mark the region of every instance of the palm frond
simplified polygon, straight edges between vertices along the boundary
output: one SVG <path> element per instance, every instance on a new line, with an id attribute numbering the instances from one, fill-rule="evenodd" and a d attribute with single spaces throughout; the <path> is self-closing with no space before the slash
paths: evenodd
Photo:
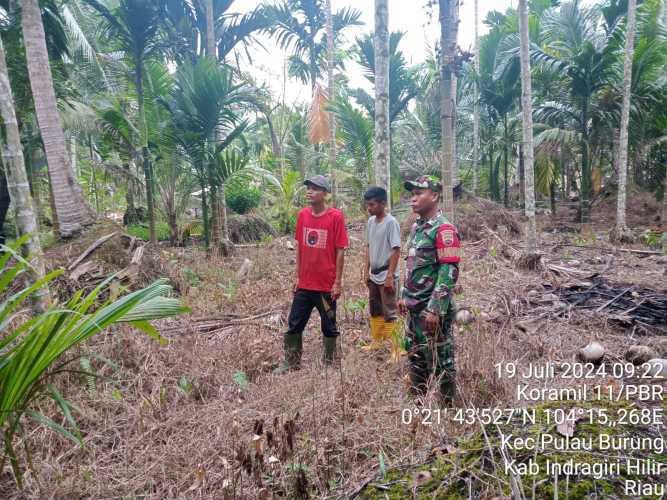
<path id="1" fill-rule="evenodd" d="M 316 85 L 313 92 L 313 96 L 308 115 L 308 125 L 309 139 L 312 145 L 329 141 L 330 135 L 329 115 L 327 111 L 328 98 L 328 94 L 320 85 Z"/>

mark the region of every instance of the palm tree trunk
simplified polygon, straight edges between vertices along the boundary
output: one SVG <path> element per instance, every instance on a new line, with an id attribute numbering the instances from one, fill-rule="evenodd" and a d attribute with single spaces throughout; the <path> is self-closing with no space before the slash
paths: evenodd
<path id="1" fill-rule="evenodd" d="M 663 165 L 663 187 L 662 208 L 661 221 L 663 225 L 667 223 L 667 165 Z M 667 250 L 667 237 L 666 238 L 663 232 L 663 238 L 665 250 Z"/>
<path id="2" fill-rule="evenodd" d="M 562 145 L 558 146 L 559 155 L 559 159 L 561 182 L 561 198 L 564 202 L 567 198 L 566 192 L 567 192 L 566 168 L 565 161 L 565 154 Z"/>
<path id="3" fill-rule="evenodd" d="M 504 179 L 504 189 L 503 202 L 505 207 L 508 208 L 509 206 L 509 147 L 508 143 L 509 141 L 508 133 L 507 116 L 508 115 L 504 115 L 504 147 L 503 151 L 504 171 L 503 175 Z"/>
<path id="4" fill-rule="evenodd" d="M 497 193 L 495 175 L 495 170 L 494 166 L 495 162 L 494 157 L 494 147 L 492 143 L 489 147 L 488 160 L 489 158 L 489 176 L 488 174 L 489 182 L 489 193 L 491 199 L 498 200 Z"/>
<path id="5" fill-rule="evenodd" d="M 206 185 L 205 176 L 202 172 L 200 179 L 201 194 L 202 206 L 202 211 L 203 229 L 205 244 L 205 248 L 208 249 L 210 245 L 209 227 L 208 214 L 208 206 L 206 196 Z"/>
<path id="6" fill-rule="evenodd" d="M 618 184 L 619 163 L 618 161 L 619 157 L 620 141 L 620 129 L 616 128 L 612 128 L 612 173 L 611 182 Z"/>
<path id="7" fill-rule="evenodd" d="M 170 230 L 170 244 L 175 247 L 178 243 L 178 232 L 177 215 L 175 209 L 173 206 L 173 199 L 172 201 L 172 206 L 170 206 L 167 214 L 168 218 L 168 222 Z"/>
<path id="8" fill-rule="evenodd" d="M 335 98 L 334 61 L 334 39 L 331 0 L 326 0 L 326 23 L 327 47 L 328 92 L 329 100 L 331 103 Z M 335 171 L 337 154 L 336 149 L 336 127 L 335 116 L 333 112 L 329 112 L 330 137 L 329 140 L 330 144 L 329 153 L 329 166 L 332 194 L 332 203 L 334 207 L 336 206 L 337 190 Z"/>
<path id="9" fill-rule="evenodd" d="M 636 0 L 629 0 L 628 5 L 624 67 L 623 78 L 623 95 L 618 155 L 618 183 L 616 230 L 611 233 L 612 238 L 622 241 L 628 239 L 629 233 L 626 222 L 626 197 L 628 161 L 628 133 L 632 75 L 632 62 L 634 50 L 634 39 L 636 19 Z"/>
<path id="10" fill-rule="evenodd" d="M 81 188 L 74 174 L 68 157 L 62 125 L 58 111 L 46 44 L 40 8 L 37 0 L 21 0 L 21 20 L 28 72 L 36 114 L 44 146 L 53 193 L 56 212 L 59 223 L 59 232 L 61 236 L 68 237 L 80 230 L 82 226 L 91 222 L 93 214 L 85 199 Z"/>
<path id="11" fill-rule="evenodd" d="M 217 53 L 215 39 L 214 14 L 213 4 L 213 0 L 205 0 L 206 31 L 206 48 L 207 56 L 215 60 L 217 59 Z"/>
<path id="12" fill-rule="evenodd" d="M 7 180 L 4 167 L 0 161 L 0 245 L 5 244 L 6 239 L 6 235 L 4 231 L 4 224 L 6 220 L 10 204 L 10 197 L 8 189 Z"/>
<path id="13" fill-rule="evenodd" d="M 532 86 L 529 53 L 528 0 L 519 0 L 520 30 L 520 52 L 522 95 L 522 119 L 524 178 L 525 214 L 527 218 L 526 245 L 526 255 L 533 255 L 537 253 L 537 237 L 535 207 L 534 172 L 533 124 L 532 117 Z M 553 182 L 551 187 L 553 192 Z"/>
<path id="14" fill-rule="evenodd" d="M 475 79 L 474 85 L 473 108 L 473 194 L 477 194 L 478 190 L 479 164 L 480 136 L 479 128 L 480 122 L 479 97 L 479 92 L 477 79 Z M 478 27 L 479 21 L 478 16 L 479 12 L 478 5 L 478 0 L 474 0 L 474 66 L 476 75 L 479 75 L 480 70 L 479 53 L 479 40 Z"/>
<path id="15" fill-rule="evenodd" d="M 96 158 L 93 146 L 92 137 L 90 136 L 88 137 L 89 147 L 90 162 L 91 172 L 91 187 L 93 191 L 95 202 L 95 206 L 96 214 L 99 215 L 100 211 L 99 191 L 97 183 L 96 174 L 96 168 L 97 158 Z"/>
<path id="16" fill-rule="evenodd" d="M 157 244 L 157 239 L 155 223 L 155 214 L 153 190 L 152 167 L 150 160 L 148 145 L 148 136 L 144 105 L 143 82 L 143 61 L 138 58 L 135 61 L 135 81 L 142 138 L 142 146 L 141 150 L 142 158 L 142 166 L 144 174 L 146 186 L 146 194 L 147 212 L 149 223 L 150 242 L 155 245 Z"/>
<path id="17" fill-rule="evenodd" d="M 504 183 L 503 205 L 507 208 L 509 207 L 509 149 L 507 143 L 505 142 L 503 155 L 504 165 L 503 175 Z"/>
<path id="18" fill-rule="evenodd" d="M 211 191 L 211 227 L 212 244 L 215 253 L 220 250 L 221 240 L 225 240 L 225 246 L 228 246 L 229 234 L 227 212 L 224 184 L 215 195 Z M 215 34 L 214 9 L 213 0 L 205 0 L 206 30 L 206 36 L 207 56 L 217 61 L 217 52 Z M 216 141 L 222 141 L 220 130 L 216 129 L 215 134 Z"/>
<path id="19" fill-rule="evenodd" d="M 386 189 L 389 196 L 389 206 L 391 197 L 390 158 L 390 132 L 389 109 L 389 44 L 388 21 L 388 0 L 375 0 L 375 21 L 374 44 L 375 74 L 375 115 L 374 138 L 374 170 L 378 186 Z"/>
<path id="20" fill-rule="evenodd" d="M 453 135 L 452 148 L 452 187 L 455 187 L 459 182 L 459 169 L 457 143 L 457 84 L 458 80 L 456 74 L 452 72 L 451 85 L 451 92 L 453 104 L 452 105 L 452 131 Z"/>
<path id="21" fill-rule="evenodd" d="M 523 143 L 520 143 L 519 146 L 518 163 L 519 177 L 519 183 L 520 187 L 519 191 L 520 199 L 520 206 L 522 209 L 525 208 L 525 175 L 524 156 L 524 152 Z"/>
<path id="22" fill-rule="evenodd" d="M 455 132 L 453 128 L 453 121 L 455 102 L 455 96 L 452 96 L 452 80 L 456 64 L 459 0 L 439 0 L 439 17 L 441 32 L 441 73 L 440 92 L 441 122 L 442 136 L 441 173 L 443 189 L 442 196 L 442 206 L 446 216 L 452 220 L 454 215 L 453 194 L 453 173 Z"/>
<path id="23" fill-rule="evenodd" d="M 281 164 L 281 179 L 284 175 L 284 160 L 282 157 L 281 147 L 280 146 L 271 114 L 269 110 L 265 109 L 263 113 L 267 122 L 267 125 L 271 141 L 272 153 L 273 157 L 276 159 L 280 158 Z"/>
<path id="24" fill-rule="evenodd" d="M 37 182 L 38 179 L 35 176 L 33 164 L 33 156 L 35 151 L 24 152 L 24 161 L 30 188 L 30 193 L 33 201 L 33 205 L 35 209 L 35 213 L 38 224 L 43 220 L 43 215 L 40 197 L 39 186 Z"/>
<path id="25" fill-rule="evenodd" d="M 132 169 L 129 163 L 123 164 L 123 168 L 127 173 L 127 186 L 125 200 L 126 198 L 126 212 L 128 215 L 128 225 L 134 222 L 137 215 L 134 199 L 134 188 L 132 180 Z"/>
<path id="26" fill-rule="evenodd" d="M 581 125 L 582 129 L 581 156 L 581 175 L 580 198 L 582 232 L 589 233 L 590 215 L 590 203 L 592 187 L 590 160 L 589 159 L 589 144 L 588 121 L 588 103 L 584 102 Z"/>
<path id="27" fill-rule="evenodd" d="M 209 204 L 211 208 L 211 214 L 210 218 L 211 222 L 211 245 L 213 254 L 218 255 L 220 251 L 221 237 L 222 228 L 221 224 L 218 200 L 218 194 L 217 187 L 211 182 L 209 182 L 210 191 Z"/>
<path id="28" fill-rule="evenodd" d="M 77 147 L 76 138 L 74 134 L 70 134 L 69 141 L 70 153 L 72 169 L 77 179 L 80 178 L 80 169 L 78 164 L 77 151 Z"/>
<path id="29" fill-rule="evenodd" d="M 29 271 L 30 281 L 34 282 L 43 277 L 45 272 L 42 250 L 39 240 L 39 230 L 31 198 L 14 105 L 8 74 L 4 48 L 0 37 L 0 115 L 5 126 L 6 143 L 2 150 L 2 156 L 7 182 L 7 188 L 16 210 L 16 224 L 20 236 L 29 235 L 21 247 L 21 252 L 24 257 L 31 259 L 32 267 Z M 43 287 L 34 294 L 32 303 L 33 311 L 37 314 L 42 312 L 46 309 L 49 300 L 48 289 Z"/>

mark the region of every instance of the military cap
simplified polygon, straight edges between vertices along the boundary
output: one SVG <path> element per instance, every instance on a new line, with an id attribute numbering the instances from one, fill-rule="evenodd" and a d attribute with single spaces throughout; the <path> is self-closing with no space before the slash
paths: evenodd
<path id="1" fill-rule="evenodd" d="M 304 181 L 304 185 L 312 185 L 323 189 L 327 192 L 331 192 L 331 187 L 329 181 L 325 176 L 321 175 L 315 175 L 308 178 Z"/>
<path id="2" fill-rule="evenodd" d="M 432 175 L 422 175 L 413 180 L 409 180 L 404 183 L 404 188 L 411 192 L 414 189 L 429 189 L 435 192 L 442 192 L 442 184 L 438 178 Z"/>

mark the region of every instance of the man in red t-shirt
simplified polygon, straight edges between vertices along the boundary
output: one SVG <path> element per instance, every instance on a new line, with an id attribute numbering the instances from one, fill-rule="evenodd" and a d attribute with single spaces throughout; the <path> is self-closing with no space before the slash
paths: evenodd
<path id="1" fill-rule="evenodd" d="M 329 364 L 335 359 L 337 338 L 339 334 L 336 325 L 336 301 L 341 294 L 344 259 L 344 251 L 348 245 L 348 236 L 342 211 L 325 205 L 325 198 L 330 189 L 329 181 L 323 175 L 316 175 L 305 180 L 306 194 L 310 206 L 300 210 L 297 217 L 295 237 L 297 241 L 296 280 L 293 286 L 294 296 L 288 320 L 288 330 L 284 335 L 285 362 L 274 371 L 278 373 L 300 368 L 302 349 L 302 334 L 309 320 L 313 307 L 320 313 L 323 338 L 325 363 Z"/>

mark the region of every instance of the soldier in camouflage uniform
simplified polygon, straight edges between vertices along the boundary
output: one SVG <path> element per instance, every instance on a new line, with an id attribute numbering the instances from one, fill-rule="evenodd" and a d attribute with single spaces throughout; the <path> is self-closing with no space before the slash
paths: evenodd
<path id="1" fill-rule="evenodd" d="M 412 193 L 411 204 L 414 212 L 421 217 L 413 224 L 407 246 L 406 269 L 405 281 L 400 293 L 399 309 L 408 315 L 406 326 L 406 335 L 409 369 L 413 392 L 423 393 L 432 377 L 438 382 L 442 398 L 450 404 L 455 394 L 454 341 L 452 331 L 454 308 L 452 301 L 453 288 L 457 281 L 461 252 L 459 235 L 454 225 L 449 222 L 439 210 L 439 204 L 442 188 L 440 181 L 435 176 L 421 176 L 415 180 L 406 182 L 404 187 Z"/>

